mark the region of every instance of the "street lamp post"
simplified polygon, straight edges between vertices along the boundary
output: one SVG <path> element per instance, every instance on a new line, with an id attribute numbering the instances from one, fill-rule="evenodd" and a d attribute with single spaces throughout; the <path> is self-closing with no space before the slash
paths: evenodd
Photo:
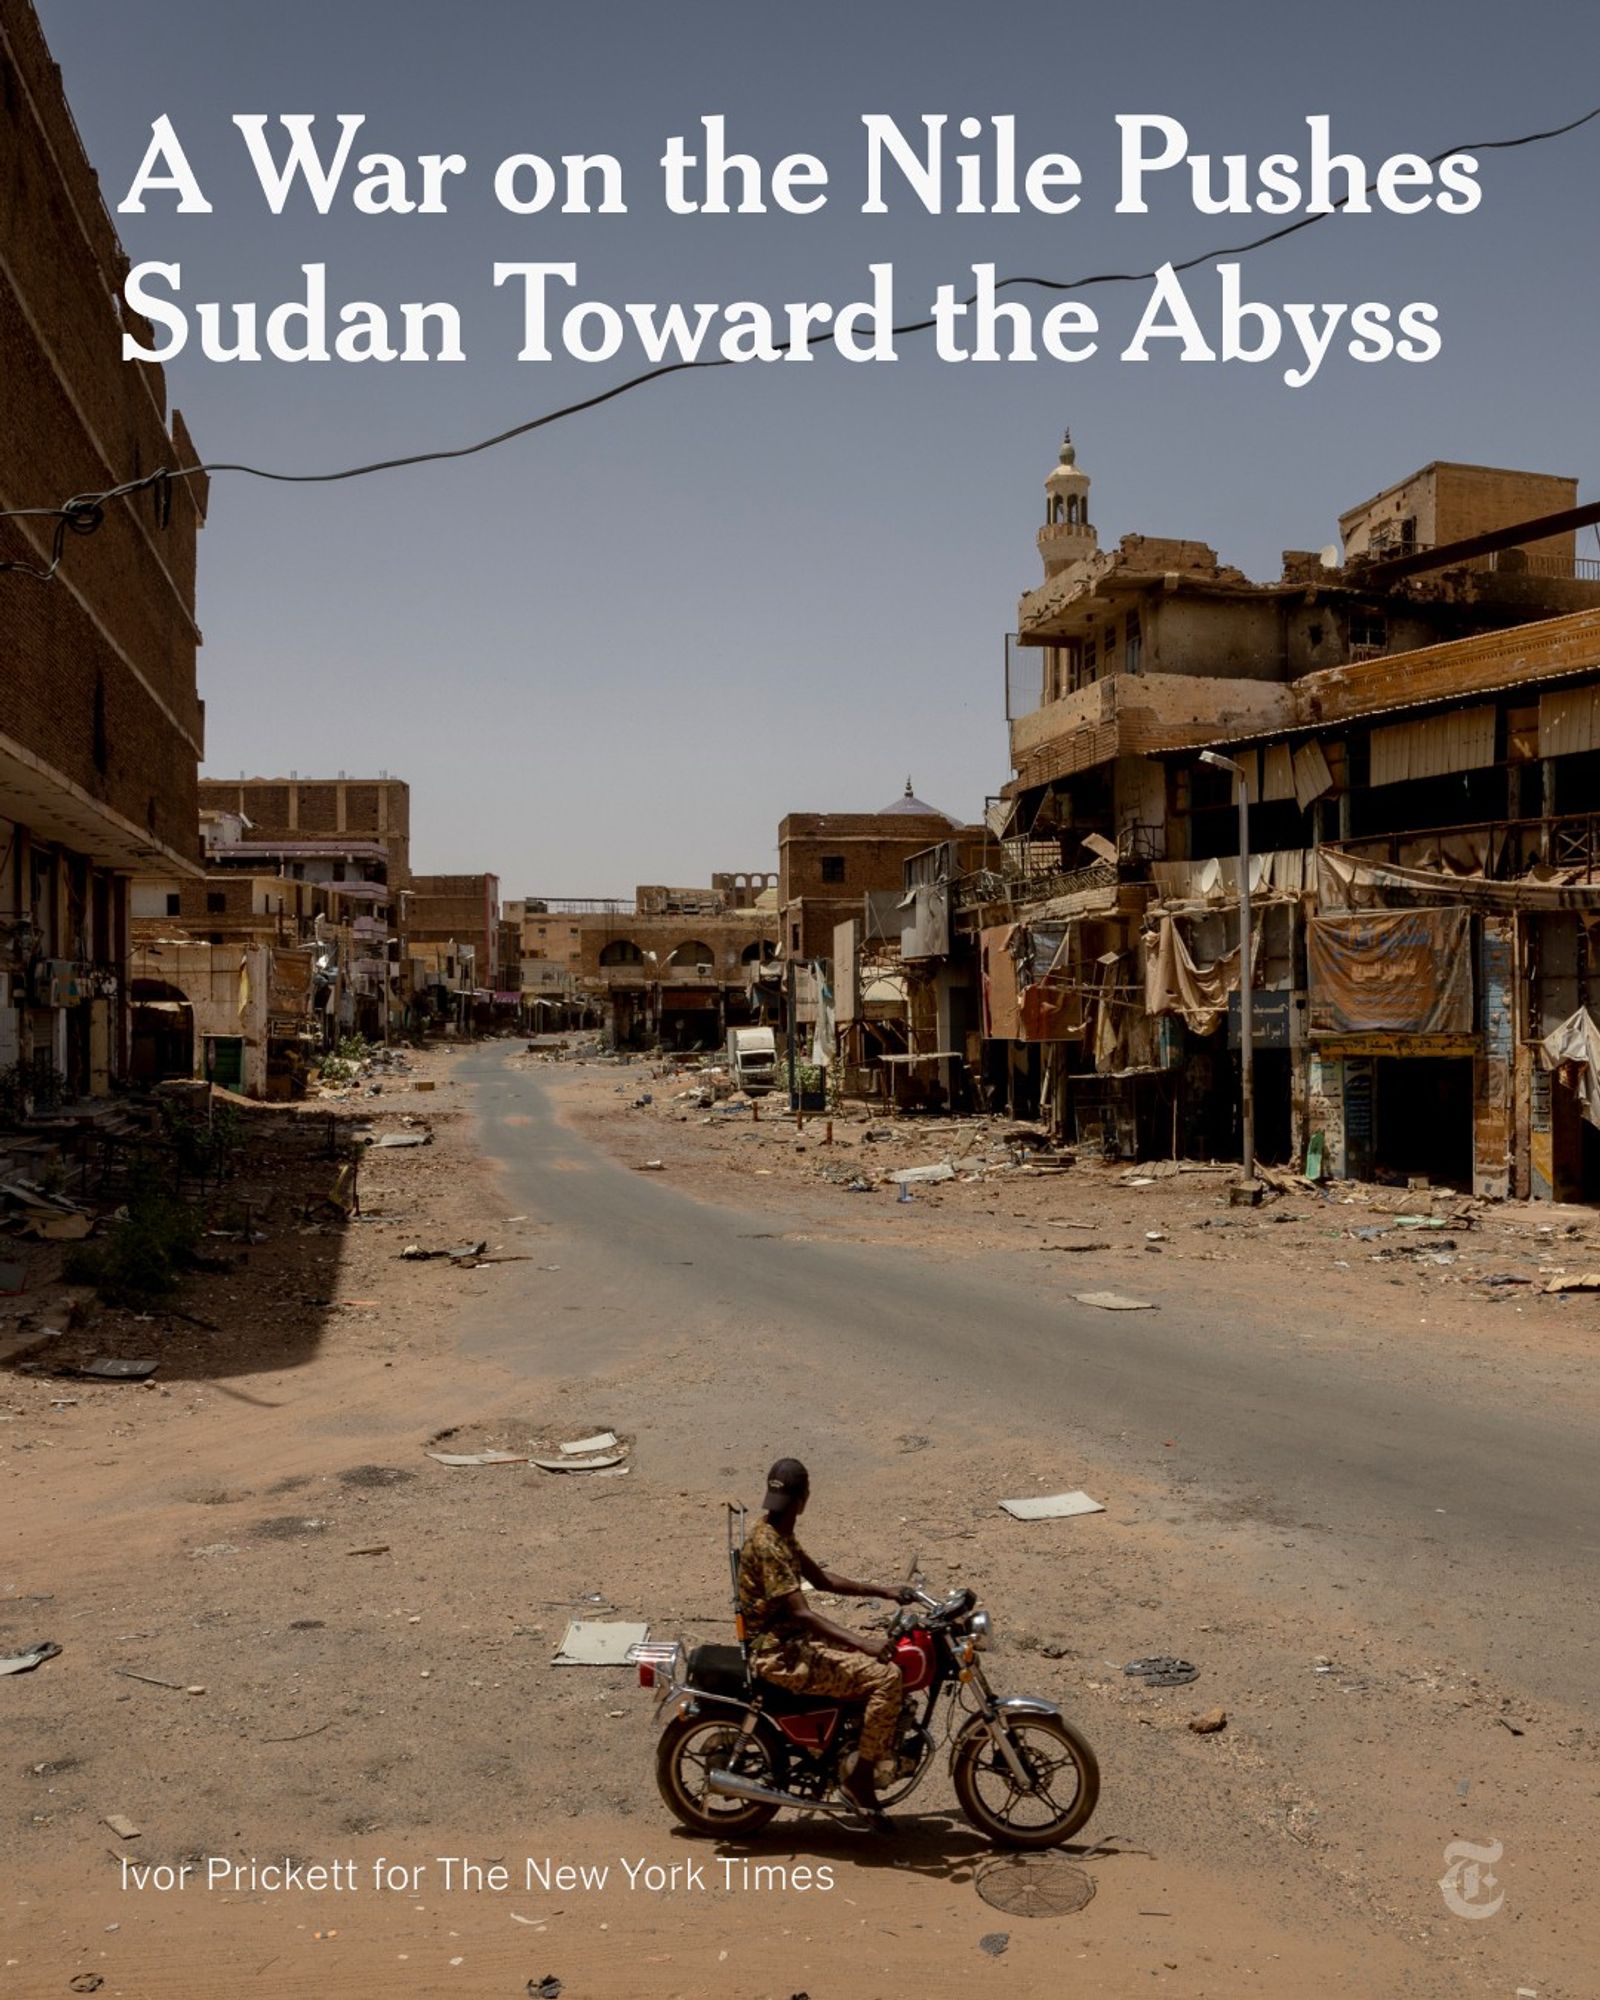
<path id="1" fill-rule="evenodd" d="M 1201 751 L 1200 762 L 1229 771 L 1234 777 L 1238 815 L 1238 849 L 1240 888 L 1240 1020 L 1242 1159 L 1245 1180 L 1254 1179 L 1254 1130 L 1253 1041 L 1250 862 L 1246 774 L 1241 763 L 1212 751 Z"/>

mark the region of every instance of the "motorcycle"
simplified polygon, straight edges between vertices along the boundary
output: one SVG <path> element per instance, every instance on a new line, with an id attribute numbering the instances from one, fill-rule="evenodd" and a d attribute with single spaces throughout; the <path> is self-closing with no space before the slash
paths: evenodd
<path id="1" fill-rule="evenodd" d="M 879 1792 L 884 1809 L 901 1804 L 917 1790 L 937 1761 L 936 1712 L 943 1701 L 951 1783 L 962 1812 L 973 1827 L 999 1846 L 1043 1850 L 1068 1840 L 1087 1823 L 1097 1804 L 1100 1779 L 1095 1753 L 1081 1734 L 1048 1700 L 994 1694 L 980 1658 L 992 1636 L 991 1620 L 968 1587 L 937 1598 L 917 1588 L 888 1629 L 905 1688 L 892 1784 Z M 844 1815 L 860 1809 L 837 1794 L 841 1765 L 860 1735 L 861 1703 L 782 1689 L 751 1674 L 742 1640 L 738 1645 L 700 1645 L 687 1654 L 681 1642 L 638 1648 L 640 1680 L 657 1691 L 663 1726 L 656 1754 L 657 1785 L 668 1810 L 690 1830 L 726 1839 L 747 1836 L 771 1821 L 782 1808 Z"/>

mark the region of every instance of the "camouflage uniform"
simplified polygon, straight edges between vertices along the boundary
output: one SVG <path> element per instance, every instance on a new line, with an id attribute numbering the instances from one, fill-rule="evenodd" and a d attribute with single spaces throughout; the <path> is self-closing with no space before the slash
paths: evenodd
<path id="1" fill-rule="evenodd" d="M 752 1673 L 778 1686 L 810 1695 L 865 1702 L 858 1752 L 867 1765 L 875 1765 L 892 1754 L 904 1685 L 897 1667 L 850 1648 L 821 1640 L 775 1607 L 783 1598 L 801 1589 L 800 1547 L 792 1536 L 783 1534 L 764 1518 L 751 1530 L 739 1563 L 739 1601 Z"/>

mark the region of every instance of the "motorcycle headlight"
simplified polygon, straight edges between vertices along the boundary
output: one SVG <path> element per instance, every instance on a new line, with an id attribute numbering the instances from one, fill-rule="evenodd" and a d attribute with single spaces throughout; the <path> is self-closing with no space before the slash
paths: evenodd
<path id="1" fill-rule="evenodd" d="M 980 1650 L 988 1647 L 992 1634 L 992 1623 L 988 1612 L 980 1609 L 974 1612 L 969 1621 L 969 1631 L 975 1646 Z"/>

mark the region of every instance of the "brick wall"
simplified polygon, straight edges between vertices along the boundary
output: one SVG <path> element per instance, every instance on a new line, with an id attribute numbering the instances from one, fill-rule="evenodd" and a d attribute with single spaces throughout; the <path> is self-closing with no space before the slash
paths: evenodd
<path id="1" fill-rule="evenodd" d="M 779 828 L 780 863 L 778 898 L 783 925 L 780 937 L 787 951 L 802 958 L 830 958 L 835 925 L 860 915 L 866 891 L 902 888 L 907 857 L 950 837 L 955 828 L 943 815 L 867 814 L 790 814 Z M 843 880 L 827 879 L 835 871 L 824 864 L 843 861 Z"/>
<path id="2" fill-rule="evenodd" d="M 414 942 L 471 944 L 476 950 L 476 980 L 479 987 L 493 988 L 499 963 L 498 878 L 491 874 L 474 875 L 421 875 L 414 877 L 408 906 L 407 935 Z"/>
<path id="3" fill-rule="evenodd" d="M 29 0 L 0 0 L 0 380 L 5 384 L 6 420 L 0 427 L 0 507 L 45 505 L 165 466 L 193 462 L 194 451 L 177 416 L 167 427 L 162 371 L 123 363 L 116 300 L 126 264 Z M 99 534 L 70 540 L 62 573 L 50 586 L 17 576 L 0 577 L 0 670 L 7 694 L 0 731 L 114 812 L 187 858 L 196 854 L 196 769 L 203 746 L 203 714 L 196 687 L 195 560 L 206 486 L 199 480 L 173 486 L 168 520 L 150 492 L 113 504 Z M 51 522 L 0 523 L 0 559 L 48 562 Z"/>
<path id="4" fill-rule="evenodd" d="M 383 841 L 389 854 L 388 879 L 391 886 L 402 890 L 411 884 L 409 840 L 409 784 L 400 779 L 289 779 L 260 777 L 241 780 L 204 779 L 199 785 L 199 803 L 204 808 L 245 814 L 252 824 L 251 839 L 295 838 L 312 840 L 336 837 Z"/>

